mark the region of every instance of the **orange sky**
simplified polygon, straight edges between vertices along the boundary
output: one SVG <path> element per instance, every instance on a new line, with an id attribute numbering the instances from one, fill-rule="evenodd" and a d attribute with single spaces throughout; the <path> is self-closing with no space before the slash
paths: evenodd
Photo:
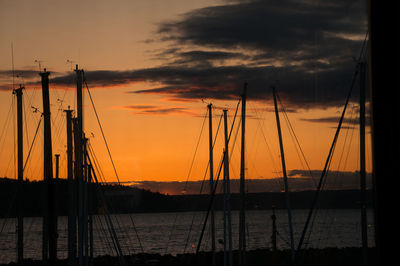
<path id="1" fill-rule="evenodd" d="M 64 2 L 30 1 L 2 1 L 0 5 L 0 70 L 8 70 L 12 68 L 11 44 L 13 48 L 15 69 L 38 69 L 35 59 L 42 61 L 41 66 L 60 75 L 71 71 L 70 60 L 86 70 L 121 70 L 144 69 L 163 64 L 162 59 L 155 57 L 158 50 L 168 48 L 169 44 L 159 41 L 155 30 L 161 22 L 179 18 L 181 14 L 198 8 L 225 3 L 221 1 L 169 1 L 153 0 L 149 1 L 104 1 Z M 91 80 L 87 80 L 121 181 L 186 181 L 208 104 L 199 99 L 174 101 L 170 95 L 128 93 L 132 91 L 157 87 L 157 82 L 147 81 L 129 82 L 115 86 L 91 86 Z M 278 178 L 281 171 L 276 123 L 271 99 L 248 100 L 248 111 L 246 143 L 247 178 Z M 328 117 L 339 117 L 343 106 L 337 105 L 325 109 L 317 108 L 299 109 L 288 115 L 311 169 L 322 169 L 332 141 L 337 123 L 327 122 L 310 122 L 310 120 Z M 61 153 L 61 178 L 66 176 L 65 114 L 61 111 L 69 106 L 75 107 L 74 85 L 72 80 L 70 87 L 51 84 L 53 153 Z M 2 133 L 0 141 L 0 176 L 15 177 L 14 156 L 14 117 L 9 111 L 11 106 L 15 111 L 15 99 L 10 90 L 0 90 L 0 122 Z M 357 171 L 359 162 L 358 127 L 342 130 L 331 169 L 339 171 Z M 109 158 L 87 94 L 84 98 L 85 109 L 84 128 L 100 162 L 107 181 L 115 181 L 116 177 Z M 24 99 L 26 123 L 24 137 L 25 159 L 40 115 L 33 112 L 31 106 L 42 109 L 40 85 L 26 84 Z M 208 158 L 208 128 L 206 123 L 203 131 L 198 151 L 189 180 L 202 180 Z M 281 119 L 288 170 L 299 169 L 306 170 L 304 163 L 300 161 L 293 141 L 282 113 Z M 24 176 L 30 179 L 42 179 L 42 133 L 41 129 Z M 227 108 L 232 116 L 237 100 L 205 99 L 206 102 L 211 102 L 218 108 L 214 110 L 214 134 L 223 108 Z M 231 160 L 231 178 L 239 178 L 240 153 L 239 132 Z M 218 165 L 222 152 L 223 135 L 221 130 L 215 149 L 215 165 Z M 357 106 L 351 103 L 346 116 L 349 120 L 357 117 Z M 367 134 L 367 170 L 371 171 L 370 154 L 370 134 Z M 10 77 L 0 76 L 1 84 L 13 84 Z M 15 77 L 15 84 L 24 83 L 20 77 Z M 237 87 L 241 88 L 244 80 L 237 80 Z M 249 91 L 254 89 L 249 82 Z"/>

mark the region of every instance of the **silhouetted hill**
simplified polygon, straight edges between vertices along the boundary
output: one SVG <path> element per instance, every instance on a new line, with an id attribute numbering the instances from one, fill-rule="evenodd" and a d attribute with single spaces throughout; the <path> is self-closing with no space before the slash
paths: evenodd
<path id="1" fill-rule="evenodd" d="M 210 200 L 208 195 L 166 195 L 132 187 L 117 185 L 93 185 L 93 191 L 96 191 L 92 195 L 93 209 L 94 213 L 104 213 L 106 207 L 103 198 L 106 199 L 108 210 L 113 213 L 154 212 L 197 211 L 206 211 Z M 333 191 L 321 191 L 318 205 L 319 208 L 359 208 L 359 191 L 355 190 L 337 190 Z M 39 181 L 23 181 L 24 208 L 24 216 L 39 216 L 42 214 L 43 186 L 43 182 Z M 282 209 L 286 208 L 285 204 L 284 193 L 280 192 L 267 192 L 263 193 L 251 193 L 246 195 L 246 208 L 249 210 L 258 210 L 269 209 L 273 206 L 278 209 Z M 17 183 L 15 179 L 0 178 L 0 209 L 1 217 L 6 217 L 15 216 L 16 212 L 16 207 L 15 203 L 17 188 Z M 63 179 L 55 180 L 57 214 L 61 216 L 67 215 L 68 193 L 67 181 Z M 314 191 L 290 192 L 292 209 L 309 209 Z M 240 194 L 231 194 L 231 206 L 232 210 L 239 210 Z M 223 195 L 217 194 L 215 197 L 215 210 L 223 210 Z M 371 191 L 366 192 L 369 200 L 372 196 Z M 372 205 L 370 200 L 369 207 Z"/>

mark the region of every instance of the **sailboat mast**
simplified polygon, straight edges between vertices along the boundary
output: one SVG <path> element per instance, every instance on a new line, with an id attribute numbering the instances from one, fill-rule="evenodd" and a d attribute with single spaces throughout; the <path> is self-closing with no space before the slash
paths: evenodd
<path id="1" fill-rule="evenodd" d="M 42 250 L 43 262 L 46 266 L 48 258 L 50 265 L 54 265 L 57 253 L 57 236 L 55 219 L 54 206 L 55 202 L 54 201 L 53 175 L 52 154 L 51 122 L 50 111 L 49 88 L 49 76 L 50 72 L 47 72 L 45 68 L 44 71 L 40 73 L 41 78 L 43 103 L 44 133 L 44 205 L 43 236 L 43 248 Z"/>
<path id="2" fill-rule="evenodd" d="M 213 176 L 213 171 L 214 173 L 213 166 L 213 142 L 212 121 L 212 104 L 210 104 L 206 107 L 208 107 L 209 119 L 209 153 L 210 167 L 209 171 L 210 181 L 210 195 L 212 195 L 214 187 Z M 211 228 L 212 260 L 212 265 L 214 266 L 216 265 L 215 248 L 215 225 L 214 208 L 212 204 L 210 212 L 211 217 Z"/>
<path id="3" fill-rule="evenodd" d="M 87 152 L 87 148 L 88 138 L 85 137 L 85 134 L 83 134 L 84 138 L 83 139 L 83 167 L 84 171 L 83 188 L 83 233 L 84 240 L 83 238 L 84 248 L 84 265 L 87 266 L 89 265 L 89 248 L 88 227 L 88 169 Z"/>
<path id="4" fill-rule="evenodd" d="M 277 104 L 275 87 L 273 87 L 273 95 L 275 110 L 278 134 L 280 147 L 281 159 L 282 168 L 284 183 L 285 194 L 286 206 L 288 214 L 289 231 L 290 237 L 291 257 L 292 263 L 294 266 L 295 262 L 295 256 L 294 241 L 293 234 L 292 217 L 289 193 L 289 189 L 288 185 L 286 169 L 284 151 L 282 139 L 282 136 L 280 124 L 279 113 Z"/>
<path id="5" fill-rule="evenodd" d="M 242 111 L 241 115 L 242 123 L 241 127 L 242 131 L 241 138 L 241 156 L 240 179 L 240 193 L 241 203 L 239 219 L 239 251 L 240 265 L 245 266 L 246 239 L 245 236 L 245 128 L 246 106 L 247 82 L 245 82 L 242 97 Z"/>
<path id="6" fill-rule="evenodd" d="M 360 73 L 360 177 L 361 215 L 361 229 L 362 237 L 363 261 L 363 265 L 366 266 L 368 261 L 367 260 L 368 245 L 367 226 L 366 196 L 366 180 L 365 157 L 365 67 L 366 69 L 364 61 L 359 63 Z"/>
<path id="7" fill-rule="evenodd" d="M 23 88 L 22 86 L 12 92 L 16 94 L 17 100 L 17 142 L 18 142 L 17 146 L 18 152 L 17 158 L 18 162 L 17 161 L 18 171 L 18 193 L 17 197 L 18 211 L 18 216 L 17 220 L 18 220 L 17 230 L 18 234 L 17 239 L 17 253 L 18 265 L 23 265 L 23 201 L 24 196 L 23 187 L 23 112 L 22 97 L 23 93 L 22 92 Z"/>
<path id="8" fill-rule="evenodd" d="M 77 64 L 75 69 L 77 80 L 77 110 L 76 127 L 73 129 L 76 130 L 75 135 L 76 140 L 75 141 L 76 156 L 75 161 L 76 174 L 75 178 L 77 179 L 78 187 L 78 262 L 79 266 L 84 266 L 84 260 L 83 258 L 84 254 L 84 203 L 83 166 L 83 113 L 82 92 L 83 74 L 83 70 L 78 69 L 78 65 Z"/>
<path id="9" fill-rule="evenodd" d="M 225 141 L 225 145 L 224 168 L 224 205 L 226 213 L 227 219 L 227 230 L 229 247 L 229 266 L 233 265 L 232 242 L 231 216 L 230 201 L 230 188 L 229 165 L 229 158 L 228 133 L 227 114 L 227 110 L 223 110 L 224 116 L 224 125 Z M 224 239 L 224 247 L 226 246 L 225 242 L 226 240 L 226 236 Z M 223 232 L 226 232 L 225 228 Z"/>
<path id="10" fill-rule="evenodd" d="M 73 170 L 73 146 L 72 123 L 72 110 L 68 109 L 69 110 L 65 110 L 66 114 L 67 141 L 67 166 L 68 198 L 68 266 L 76 266 L 76 198 L 74 177 Z"/>

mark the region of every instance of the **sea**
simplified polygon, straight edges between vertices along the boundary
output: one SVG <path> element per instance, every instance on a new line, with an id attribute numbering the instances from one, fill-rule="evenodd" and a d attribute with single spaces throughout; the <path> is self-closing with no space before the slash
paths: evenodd
<path id="1" fill-rule="evenodd" d="M 114 230 L 123 254 L 149 253 L 170 254 L 195 253 L 206 216 L 206 212 L 169 212 L 167 213 L 147 213 L 119 214 L 110 216 L 113 231 L 108 225 L 105 215 L 94 215 L 92 219 L 93 223 L 93 256 L 110 255 L 116 255 L 115 244 L 112 237 Z M 361 247 L 361 215 L 359 209 L 321 209 L 316 212 L 312 220 L 304 242 L 303 248 L 350 247 Z M 246 245 L 248 250 L 271 248 L 272 222 L 273 210 L 255 210 L 246 212 Z M 0 264 L 16 261 L 17 255 L 17 237 L 16 230 L 17 224 L 15 218 L 1 218 L 0 223 Z M 40 260 L 42 247 L 42 217 L 25 217 L 24 222 L 24 257 Z M 277 233 L 277 249 L 290 249 L 289 228 L 287 210 L 275 210 Z M 67 246 L 68 233 L 67 228 L 67 217 L 61 215 L 58 219 L 58 230 L 57 255 L 59 259 L 67 258 L 68 253 Z M 294 238 L 296 247 L 303 230 L 308 210 L 292 210 Z M 224 238 L 224 216 L 222 211 L 215 211 L 216 250 L 223 250 Z M 232 211 L 231 216 L 232 243 L 234 250 L 238 248 L 239 211 Z M 375 245 L 374 239 L 373 210 L 369 208 L 367 212 L 368 230 L 368 240 L 370 248 Z M 211 251 L 211 231 L 210 223 L 207 223 L 201 245 L 201 251 Z"/>

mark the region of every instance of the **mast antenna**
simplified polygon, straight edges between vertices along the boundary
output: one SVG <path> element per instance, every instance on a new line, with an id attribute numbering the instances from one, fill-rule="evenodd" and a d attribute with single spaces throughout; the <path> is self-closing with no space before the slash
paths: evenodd
<path id="1" fill-rule="evenodd" d="M 39 72 L 41 72 L 41 62 L 44 62 L 41 60 L 36 60 L 33 62 L 38 63 L 39 68 Z"/>
<path id="2" fill-rule="evenodd" d="M 71 70 L 73 70 L 73 63 L 76 62 L 68 59 L 67 59 L 66 63 L 68 64 L 69 62 Z"/>
<path id="3" fill-rule="evenodd" d="M 14 59 L 13 46 L 13 42 L 11 42 L 11 51 L 12 67 L 12 73 L 13 87 L 13 91 L 15 88 L 15 78 L 14 63 Z"/>

